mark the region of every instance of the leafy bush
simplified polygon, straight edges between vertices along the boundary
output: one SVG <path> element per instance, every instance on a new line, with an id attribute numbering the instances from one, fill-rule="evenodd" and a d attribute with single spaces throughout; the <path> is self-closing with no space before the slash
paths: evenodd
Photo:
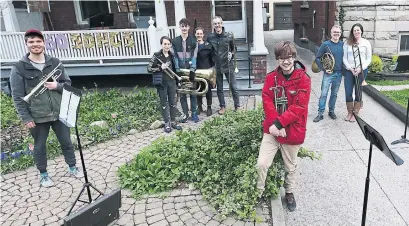
<path id="1" fill-rule="evenodd" d="M 263 119 L 263 110 L 259 107 L 257 110 L 244 112 L 228 113 L 221 117 L 216 117 L 210 121 L 206 121 L 202 127 L 194 131 L 190 130 L 177 133 L 175 137 L 160 138 L 144 149 L 130 162 L 120 167 L 118 172 L 122 186 L 133 191 L 137 198 L 147 194 L 152 194 L 167 191 L 182 183 L 188 183 L 199 189 L 206 200 L 220 212 L 222 217 L 232 213 L 237 215 L 241 218 L 255 218 L 255 207 L 259 193 L 256 187 L 257 175 L 256 164 L 262 136 L 262 130 L 261 123 Z M 269 171 L 266 183 L 266 196 L 276 198 L 279 194 L 279 189 L 283 182 L 284 170 L 281 156 L 278 152 Z M 298 156 L 315 158 L 314 153 L 302 149 Z"/>
<path id="2" fill-rule="evenodd" d="M 78 122 L 78 128 L 83 147 L 85 139 L 91 144 L 102 142 L 125 134 L 132 129 L 136 129 L 141 131 L 147 130 L 152 122 L 160 118 L 160 113 L 158 108 L 159 100 L 154 89 L 140 88 L 135 89 L 126 95 L 117 89 L 112 89 L 106 92 L 100 92 L 97 90 L 84 95 L 81 101 Z M 1 173 L 5 173 L 16 170 L 21 170 L 34 165 L 34 160 L 32 154 L 32 147 L 28 149 L 34 142 L 30 134 L 26 134 L 22 138 L 18 137 L 19 142 L 11 147 L 4 147 L 3 135 L 7 131 L 2 128 L 9 128 L 17 125 L 23 126 L 17 117 L 11 98 L 2 94 L 1 104 L 2 142 L 1 165 Z M 62 154 L 57 138 L 51 129 L 47 142 L 47 155 L 50 160 Z M 108 124 L 108 128 L 102 128 L 95 126 L 90 126 L 91 122 L 105 120 Z M 76 134 L 73 127 L 70 134 Z"/>
<path id="3" fill-rule="evenodd" d="M 368 69 L 368 72 L 373 73 L 378 73 L 382 71 L 383 67 L 383 62 L 381 58 L 377 55 L 373 54 L 372 57 L 372 61 Z"/>

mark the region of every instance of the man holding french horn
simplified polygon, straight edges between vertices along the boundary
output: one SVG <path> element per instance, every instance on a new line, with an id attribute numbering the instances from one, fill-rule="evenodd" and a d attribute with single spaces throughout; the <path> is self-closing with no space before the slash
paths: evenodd
<path id="1" fill-rule="evenodd" d="M 341 32 L 341 27 L 337 25 L 334 25 L 331 30 L 331 39 L 323 42 L 317 52 L 315 62 L 319 69 L 323 71 L 323 75 L 321 89 L 321 95 L 319 99 L 318 110 L 318 114 L 313 121 L 316 122 L 323 120 L 323 116 L 327 100 L 327 95 L 331 86 L 331 93 L 329 101 L 329 112 L 328 114 L 331 119 L 335 120 L 337 117 L 335 113 L 335 105 L 340 85 L 342 80 L 343 62 L 343 41 L 340 40 Z"/>
<path id="2" fill-rule="evenodd" d="M 34 139 L 34 160 L 40 173 L 40 184 L 44 187 L 49 187 L 55 185 L 47 173 L 46 141 L 51 127 L 55 133 L 61 146 L 62 152 L 68 165 L 68 172 L 72 175 L 78 178 L 83 177 L 83 173 L 76 166 L 76 160 L 74 152 L 74 147 L 71 141 L 70 134 L 70 128 L 59 120 L 59 116 L 63 87 L 64 83 L 70 85 L 71 81 L 59 59 L 50 56 L 44 53 L 45 45 L 43 34 L 37 30 L 27 30 L 24 37 L 26 45 L 29 53 L 22 57 L 20 61 L 14 65 L 11 72 L 10 79 L 13 101 L 19 116 L 29 130 Z"/>

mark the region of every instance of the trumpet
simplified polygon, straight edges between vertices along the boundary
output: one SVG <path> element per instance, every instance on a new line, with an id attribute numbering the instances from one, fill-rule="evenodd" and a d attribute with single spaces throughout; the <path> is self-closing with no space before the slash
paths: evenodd
<path id="1" fill-rule="evenodd" d="M 46 82 L 50 79 L 56 80 L 57 79 L 61 76 L 62 72 L 59 68 L 62 63 L 60 62 L 48 75 L 44 76 L 43 77 L 39 84 L 38 84 L 32 89 L 30 93 L 22 98 L 27 104 L 32 97 L 36 97 L 40 95 L 45 92 L 48 88 L 44 87 L 45 82 Z"/>
<path id="2" fill-rule="evenodd" d="M 175 78 L 179 81 L 180 81 L 183 79 L 175 73 L 169 68 L 165 69 L 164 71 L 167 75 L 173 79 L 175 79 Z M 154 54 L 153 56 L 158 60 L 161 65 L 158 66 L 161 66 L 162 64 L 166 64 L 161 60 Z"/>
<path id="3" fill-rule="evenodd" d="M 288 100 L 286 96 L 284 87 L 283 86 L 279 86 L 277 82 L 277 77 L 275 77 L 275 86 L 269 89 L 274 91 L 274 97 L 275 107 L 278 114 L 280 115 L 287 110 L 287 108 Z"/>

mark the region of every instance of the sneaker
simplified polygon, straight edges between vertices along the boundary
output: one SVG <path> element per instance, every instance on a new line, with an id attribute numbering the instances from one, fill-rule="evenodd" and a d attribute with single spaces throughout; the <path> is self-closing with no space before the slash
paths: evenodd
<path id="1" fill-rule="evenodd" d="M 196 112 L 195 112 L 193 113 L 192 114 L 192 121 L 196 122 L 195 123 L 199 122 L 199 117 L 198 117 Z"/>
<path id="2" fill-rule="evenodd" d="M 173 130 L 172 129 L 169 123 L 165 123 L 164 132 L 169 133 Z"/>
<path id="3" fill-rule="evenodd" d="M 323 120 L 323 115 L 320 115 L 320 114 L 315 118 L 314 118 L 313 122 L 318 122 L 322 120 Z"/>
<path id="4" fill-rule="evenodd" d="M 207 113 L 206 111 L 207 116 L 211 116 L 213 114 L 212 109 L 209 105 L 207 108 Z"/>
<path id="5" fill-rule="evenodd" d="M 69 167 L 68 171 L 69 171 L 70 174 L 75 176 L 77 178 L 81 178 L 85 175 L 83 173 L 78 167 L 74 166 L 75 167 Z"/>
<path id="6" fill-rule="evenodd" d="M 50 187 L 54 185 L 54 184 L 50 177 L 49 177 L 47 172 L 43 173 L 41 173 L 40 176 L 40 182 L 41 186 L 46 187 Z"/>
<path id="7" fill-rule="evenodd" d="M 188 120 L 188 115 L 186 114 L 185 113 L 179 121 L 181 123 L 186 123 Z"/>
<path id="8" fill-rule="evenodd" d="M 329 114 L 328 114 L 330 118 L 334 120 L 338 118 L 337 117 L 334 112 L 329 112 Z"/>
<path id="9" fill-rule="evenodd" d="M 219 115 L 223 115 L 225 112 L 225 107 L 222 107 L 218 112 Z"/>
<path id="10" fill-rule="evenodd" d="M 182 130 L 182 127 L 175 122 L 172 122 L 171 125 L 172 128 L 178 130 Z"/>
<path id="11" fill-rule="evenodd" d="M 285 199 L 287 206 L 288 210 L 291 212 L 295 210 L 296 208 L 296 203 L 293 193 L 286 193 L 285 195 Z"/>

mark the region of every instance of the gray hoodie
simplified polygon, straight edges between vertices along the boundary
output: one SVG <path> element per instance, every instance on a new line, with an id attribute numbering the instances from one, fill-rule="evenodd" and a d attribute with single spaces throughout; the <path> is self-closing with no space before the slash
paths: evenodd
<path id="1" fill-rule="evenodd" d="M 21 120 L 25 123 L 32 121 L 36 123 L 43 123 L 58 120 L 59 111 L 60 111 L 61 98 L 64 84 L 71 85 L 71 81 L 66 72 L 63 65 L 60 65 L 58 69 L 61 70 L 61 74 L 57 81 L 59 83 L 56 90 L 47 90 L 36 97 L 34 95 L 27 104 L 22 98 L 28 94 L 35 86 L 41 82 L 42 78 L 51 72 L 60 63 L 59 59 L 50 56 L 46 54 L 45 57 L 45 65 L 42 71 L 33 66 L 28 57 L 27 53 L 22 59 L 13 66 L 10 77 L 10 82 L 14 104 Z"/>

